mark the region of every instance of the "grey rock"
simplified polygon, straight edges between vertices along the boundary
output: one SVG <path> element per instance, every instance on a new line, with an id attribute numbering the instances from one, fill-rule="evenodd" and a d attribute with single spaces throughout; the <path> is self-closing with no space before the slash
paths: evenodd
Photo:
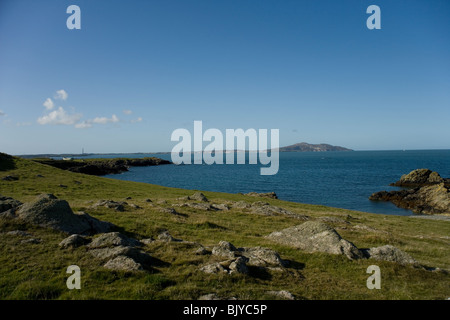
<path id="1" fill-rule="evenodd" d="M 227 273 L 229 272 L 220 264 L 218 263 L 213 263 L 204 266 L 200 268 L 200 272 L 201 271 L 208 274 Z"/>
<path id="2" fill-rule="evenodd" d="M 146 245 L 153 243 L 154 241 L 155 240 L 151 238 L 147 238 L 145 239 L 141 239 L 140 242 L 144 244 L 148 244 Z"/>
<path id="3" fill-rule="evenodd" d="M 142 265 L 131 258 L 126 256 L 118 256 L 108 261 L 104 266 L 107 269 L 118 271 L 134 272 L 139 271 L 143 271 L 144 269 Z"/>
<path id="4" fill-rule="evenodd" d="M 21 241 L 22 244 L 40 244 L 41 242 L 41 240 L 33 238 L 29 238 L 31 239 L 26 239 Z"/>
<path id="5" fill-rule="evenodd" d="M 230 210 L 230 206 L 227 204 L 212 204 L 211 207 L 216 210 L 221 210 L 226 211 Z"/>
<path id="6" fill-rule="evenodd" d="M 302 224 L 271 233 L 268 238 L 276 242 L 297 248 L 309 252 L 323 252 L 333 254 L 344 255 L 350 259 L 359 259 L 364 257 L 363 253 L 355 246 L 350 242 L 344 239 L 331 227 L 323 223 L 315 221 L 309 221 Z"/>
<path id="7" fill-rule="evenodd" d="M 7 235 L 16 236 L 26 237 L 33 236 L 29 233 L 24 231 L 18 230 L 13 230 L 15 231 L 10 231 L 6 233 Z"/>
<path id="8" fill-rule="evenodd" d="M 210 294 L 203 295 L 198 298 L 198 300 L 224 300 L 218 296 L 214 293 L 212 293 Z"/>
<path id="9" fill-rule="evenodd" d="M 165 242 L 181 242 L 182 240 L 172 237 L 168 231 L 164 231 L 158 235 L 158 240 Z"/>
<path id="10" fill-rule="evenodd" d="M 22 205 L 22 202 L 19 201 L 9 197 L 1 196 L 0 194 L 0 213 L 11 209 L 15 209 Z"/>
<path id="11" fill-rule="evenodd" d="M 261 193 L 254 192 L 250 192 L 243 195 L 257 197 L 262 197 L 274 199 L 278 199 L 278 198 L 275 192 Z"/>
<path id="12" fill-rule="evenodd" d="M 208 202 L 208 200 L 205 195 L 200 192 L 197 192 L 195 193 L 191 196 L 189 196 L 189 199 L 192 200 L 204 202 Z"/>
<path id="13" fill-rule="evenodd" d="M 295 300 L 294 294 L 293 296 L 289 291 L 283 290 L 279 291 L 268 291 L 267 294 L 272 295 L 285 300 Z"/>
<path id="14" fill-rule="evenodd" d="M 235 202 L 232 206 L 233 208 L 242 209 L 246 209 L 251 208 L 251 205 L 248 203 L 244 201 L 237 201 L 239 202 Z"/>
<path id="15" fill-rule="evenodd" d="M 81 235 L 77 234 L 74 234 L 62 240 L 59 244 L 60 247 L 64 249 L 69 248 L 76 248 L 86 244 L 89 243 L 90 240 L 87 238 Z"/>
<path id="16" fill-rule="evenodd" d="M 244 274 L 248 274 L 249 272 L 248 268 L 246 264 L 248 262 L 248 258 L 244 257 L 239 257 L 233 261 L 229 266 L 229 272 L 230 274 L 237 273 Z"/>
<path id="17" fill-rule="evenodd" d="M 432 171 L 428 169 L 416 169 L 407 174 L 401 176 L 400 180 L 391 185 L 397 186 L 406 187 L 418 187 L 426 185 L 439 184 L 445 181 L 437 172 Z"/>
<path id="18" fill-rule="evenodd" d="M 396 262 L 402 265 L 413 264 L 417 264 L 417 261 L 410 256 L 410 255 L 395 247 L 390 245 L 386 245 L 380 247 L 372 248 L 364 250 L 363 251 L 367 258 L 371 258 L 376 260 Z"/>
<path id="19" fill-rule="evenodd" d="M 234 245 L 226 241 L 220 241 L 219 244 L 212 249 L 212 254 L 218 256 L 228 258 L 235 258 L 237 249 Z"/>
<path id="20" fill-rule="evenodd" d="M 179 213 L 173 208 L 158 208 L 159 211 L 163 213 L 166 213 L 175 215 L 179 215 Z"/>
<path id="21" fill-rule="evenodd" d="M 284 267 L 287 263 L 283 260 L 282 260 L 278 253 L 272 249 L 260 247 L 254 247 L 250 248 L 244 248 L 240 249 L 242 255 L 249 259 L 248 260 L 247 265 L 253 266 L 264 267 Z"/>
<path id="22" fill-rule="evenodd" d="M 209 203 L 187 203 L 187 206 L 198 210 L 203 210 L 208 211 L 214 209 Z"/>
<path id="23" fill-rule="evenodd" d="M 119 246 L 128 246 L 133 247 L 141 245 L 139 241 L 135 239 L 130 238 L 118 232 L 111 232 L 109 233 L 105 233 L 93 239 L 91 243 L 87 246 L 91 249 L 108 247 Z"/>
<path id="24" fill-rule="evenodd" d="M 125 205 L 127 205 L 127 203 L 125 202 L 118 202 L 111 200 L 100 200 L 93 206 L 96 207 L 100 207 L 100 206 L 108 208 L 114 209 L 117 211 L 121 212 L 125 211 Z"/>
<path id="25" fill-rule="evenodd" d="M 26 222 L 42 227 L 46 227 L 72 234 L 80 234 L 92 232 L 90 225 L 86 219 L 73 213 L 67 201 L 63 200 L 58 200 L 55 196 L 47 194 L 41 195 L 33 202 L 23 204 L 16 212 L 18 218 L 19 218 Z"/>

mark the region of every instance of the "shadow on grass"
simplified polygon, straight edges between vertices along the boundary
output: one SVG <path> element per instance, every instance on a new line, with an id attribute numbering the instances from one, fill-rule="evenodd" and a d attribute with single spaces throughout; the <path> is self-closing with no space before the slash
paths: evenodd
<path id="1" fill-rule="evenodd" d="M 272 279 L 272 275 L 268 272 L 266 268 L 262 267 L 252 266 L 248 266 L 249 274 L 251 276 L 258 279 L 265 280 L 270 280 Z"/>
<path id="2" fill-rule="evenodd" d="M 303 263 L 298 262 L 293 260 L 284 260 L 287 266 L 287 267 L 298 270 L 303 270 L 305 268 L 305 264 Z"/>
<path id="3" fill-rule="evenodd" d="M 13 157 L 9 155 L 4 153 L 0 153 L 0 171 L 7 171 L 15 169 L 16 167 Z"/>

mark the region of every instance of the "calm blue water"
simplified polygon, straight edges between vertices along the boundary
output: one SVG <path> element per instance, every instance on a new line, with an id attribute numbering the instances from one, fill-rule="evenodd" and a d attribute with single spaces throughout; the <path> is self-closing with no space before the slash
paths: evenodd
<path id="1" fill-rule="evenodd" d="M 390 203 L 380 203 L 369 201 L 368 197 L 374 192 L 385 190 L 395 190 L 399 188 L 390 187 L 389 183 L 397 181 L 401 175 L 418 168 L 427 168 L 439 172 L 442 177 L 450 177 L 450 150 L 423 150 L 419 151 L 376 151 L 280 153 L 280 163 L 279 172 L 273 176 L 263 176 L 259 174 L 260 165 L 169 165 L 149 167 L 132 167 L 129 172 L 117 175 L 109 175 L 110 178 L 143 182 L 172 187 L 233 193 L 260 192 L 267 192 L 274 191 L 280 199 L 303 203 L 318 204 L 341 208 L 377 213 L 400 215 L 412 215 L 411 211 L 401 209 Z M 170 154 L 131 154 L 123 156 L 134 157 L 155 156 L 170 160 Z M 117 157 L 117 155 L 101 155 L 106 158 Z"/>

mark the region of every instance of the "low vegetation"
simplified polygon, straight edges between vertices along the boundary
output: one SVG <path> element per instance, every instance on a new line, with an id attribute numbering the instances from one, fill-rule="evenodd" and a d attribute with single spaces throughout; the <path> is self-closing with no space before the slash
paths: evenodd
<path id="1" fill-rule="evenodd" d="M 0 299 L 194 299 L 213 293 L 222 298 L 253 299 L 277 299 L 270 291 L 287 290 L 297 299 L 447 299 L 450 295 L 450 275 L 445 271 L 450 269 L 450 222 L 444 221 L 366 213 L 320 206 L 295 203 L 269 198 L 261 198 L 237 194 L 203 192 L 211 205 L 221 206 L 222 210 L 210 210 L 206 207 L 190 205 L 193 200 L 187 200 L 195 191 L 164 187 L 150 184 L 122 181 L 67 171 L 29 160 L 3 156 L 0 160 L 0 194 L 26 203 L 34 200 L 41 193 L 52 193 L 59 199 L 67 200 L 74 212 L 82 211 L 97 219 L 113 223 L 120 233 L 139 240 L 156 238 L 165 230 L 173 237 L 184 241 L 147 241 L 143 248 L 153 259 L 151 269 L 137 272 L 111 271 L 88 253 L 85 246 L 69 249 L 61 249 L 58 244 L 69 235 L 62 232 L 29 224 L 17 219 L 0 218 Z M 273 232 L 301 224 L 305 215 L 309 220 L 322 222 L 332 227 L 344 238 L 359 248 L 369 248 L 392 245 L 413 257 L 420 265 L 403 265 L 393 262 L 364 259 L 349 260 L 346 256 L 320 252 L 307 252 L 288 245 L 275 242 L 265 236 Z M 194 254 L 199 244 L 209 250 L 221 241 L 227 241 L 238 247 L 266 247 L 274 250 L 289 264 L 281 270 L 264 269 L 251 267 L 248 274 L 207 274 L 199 270 L 202 266 L 218 260 L 210 254 Z M 66 286 L 66 268 L 71 265 L 78 265 L 81 270 L 81 290 L 68 290 Z M 381 289 L 369 290 L 366 285 L 368 265 L 378 265 L 381 270 Z M 237 203 L 251 204 L 263 201 L 266 210 L 253 211 L 248 208 L 232 206 Z M 124 211 L 103 205 L 96 205 L 101 200 L 109 200 L 122 204 Z M 295 214 L 258 214 L 270 212 L 270 206 L 284 209 Z M 24 231 L 37 241 L 23 241 L 31 238 L 14 231 Z"/>

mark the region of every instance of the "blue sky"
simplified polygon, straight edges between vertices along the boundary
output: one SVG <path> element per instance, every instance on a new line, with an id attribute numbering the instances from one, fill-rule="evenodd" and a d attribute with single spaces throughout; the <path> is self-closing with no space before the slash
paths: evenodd
<path id="1" fill-rule="evenodd" d="M 0 0 L 0 151 L 15 154 L 62 153 L 97 152 L 142 152 L 169 151 L 177 143 L 169 141 L 172 131 L 180 127 L 193 131 L 193 120 L 202 120 L 204 128 L 280 129 L 280 146 L 301 142 L 335 144 L 358 150 L 419 149 L 450 148 L 449 120 L 450 116 L 450 0 L 423 1 L 371 0 L 338 1 L 238 0 L 100 1 L 50 1 Z M 68 30 L 66 7 L 76 3 L 81 9 L 81 30 Z M 366 8 L 373 3 L 381 8 L 381 30 L 368 30 Z"/>

